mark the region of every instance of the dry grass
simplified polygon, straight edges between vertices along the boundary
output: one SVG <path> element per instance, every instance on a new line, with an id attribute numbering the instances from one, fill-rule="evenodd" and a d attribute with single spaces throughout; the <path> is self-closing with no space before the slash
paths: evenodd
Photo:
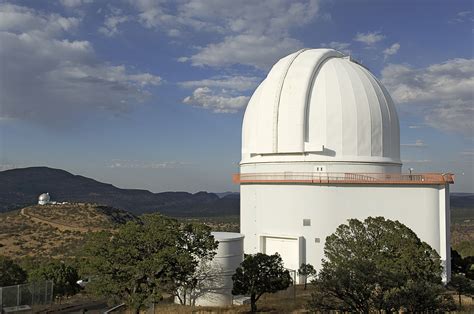
<path id="1" fill-rule="evenodd" d="M 0 246 L 2 254 L 16 259 L 28 256 L 43 258 L 53 258 L 74 257 L 83 244 L 85 235 L 90 232 L 115 228 L 118 223 L 134 217 L 128 213 L 93 204 L 69 204 L 63 205 L 30 206 L 19 211 L 14 211 L 0 214 Z"/>
<path id="2" fill-rule="evenodd" d="M 264 294 L 257 303 L 258 311 L 264 313 L 303 313 L 307 312 L 306 305 L 311 296 L 312 287 L 308 286 L 308 290 L 304 290 L 302 285 L 298 285 L 295 287 L 291 287 L 285 291 L 283 291 L 273 294 Z M 215 308 L 211 307 L 199 307 L 183 306 L 175 304 L 157 304 L 155 307 L 155 313 L 217 313 L 221 314 L 228 313 L 250 313 L 250 305 L 245 305 Z"/>

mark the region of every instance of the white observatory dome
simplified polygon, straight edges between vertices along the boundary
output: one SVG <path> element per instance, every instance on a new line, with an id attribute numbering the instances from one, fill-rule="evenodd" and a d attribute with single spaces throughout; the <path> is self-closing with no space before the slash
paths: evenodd
<path id="1" fill-rule="evenodd" d="M 331 49 L 303 49 L 281 59 L 273 66 L 266 78 L 255 91 L 248 104 L 243 121 L 242 148 L 242 172 L 265 170 L 265 169 L 246 169 L 245 165 L 264 163 L 312 162 L 330 167 L 331 171 L 348 170 L 334 165 L 351 165 L 353 170 L 384 172 L 399 172 L 401 167 L 400 156 L 399 122 L 392 99 L 384 87 L 367 69 L 341 53 Z M 375 168 L 364 166 L 354 169 L 354 165 L 379 165 Z"/>
<path id="2" fill-rule="evenodd" d="M 49 203 L 50 201 L 50 197 L 49 193 L 45 193 L 41 194 L 38 198 L 38 204 L 40 205 L 44 205 Z"/>

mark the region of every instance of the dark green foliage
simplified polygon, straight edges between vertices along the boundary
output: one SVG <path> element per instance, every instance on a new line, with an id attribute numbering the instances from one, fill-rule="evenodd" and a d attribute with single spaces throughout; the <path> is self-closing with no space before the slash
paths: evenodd
<path id="1" fill-rule="evenodd" d="M 453 307 L 453 302 L 443 296 L 444 289 L 441 280 L 442 269 L 439 255 L 427 244 L 419 239 L 414 232 L 404 225 L 397 221 L 386 220 L 382 217 L 369 218 L 362 222 L 356 219 L 350 219 L 347 225 L 341 225 L 337 228 L 336 232 L 327 238 L 324 251 L 326 258 L 323 262 L 322 268 L 315 281 L 317 290 L 310 303 L 310 308 L 323 310 L 332 309 L 359 312 L 380 311 L 384 310 L 388 312 L 403 310 L 411 312 L 430 311 Z"/>
<path id="2" fill-rule="evenodd" d="M 466 295 L 473 296 L 474 294 L 474 281 L 469 279 L 465 275 L 457 273 L 458 274 L 453 274 L 450 283 L 449 281 L 449 286 L 456 290 L 458 294 L 458 300 L 460 308 L 462 306 L 461 295 Z"/>
<path id="3" fill-rule="evenodd" d="M 316 275 L 316 271 L 313 265 L 309 264 L 302 263 L 300 266 L 299 270 L 298 268 L 298 273 L 299 275 L 304 277 L 304 288 L 306 291 L 307 287 L 307 280 L 315 275 Z"/>
<path id="4" fill-rule="evenodd" d="M 27 278 L 27 273 L 16 263 L 12 260 L 5 256 L 0 255 L 0 287 L 15 285 L 25 283 Z"/>
<path id="5" fill-rule="evenodd" d="M 468 256 L 463 258 L 456 250 L 451 249 L 451 268 L 453 273 L 457 274 L 461 274 L 465 275 L 468 279 L 474 280 L 474 256 Z"/>
<path id="6" fill-rule="evenodd" d="M 63 297 L 71 296 L 77 293 L 81 289 L 77 284 L 79 277 L 77 269 L 71 266 L 59 261 L 54 261 L 41 265 L 35 269 L 30 272 L 29 277 L 29 281 L 35 281 L 52 280 L 54 284 L 54 295 L 60 299 Z"/>
<path id="7" fill-rule="evenodd" d="M 192 288 L 195 282 L 193 276 L 200 260 L 210 259 L 215 253 L 217 243 L 210 233 L 209 227 L 197 224 L 181 224 L 176 220 L 156 214 L 142 216 L 142 221 L 134 221 L 120 227 L 114 235 L 104 232 L 93 234 L 87 242 L 85 248 L 86 255 L 83 272 L 91 275 L 92 279 L 86 289 L 97 295 L 111 299 L 115 297 L 126 302 L 133 309 L 142 309 L 149 303 L 161 300 L 165 292 L 176 296 L 181 288 Z"/>
<path id="8" fill-rule="evenodd" d="M 287 288 L 292 284 L 292 280 L 288 270 L 286 270 L 283 266 L 282 260 L 279 254 L 269 255 L 258 253 L 254 255 L 246 255 L 244 260 L 236 270 L 236 273 L 232 276 L 233 284 L 232 294 L 237 295 L 250 295 L 251 299 L 251 309 L 253 313 L 257 310 L 256 303 L 261 296 L 265 293 L 274 293 Z"/>

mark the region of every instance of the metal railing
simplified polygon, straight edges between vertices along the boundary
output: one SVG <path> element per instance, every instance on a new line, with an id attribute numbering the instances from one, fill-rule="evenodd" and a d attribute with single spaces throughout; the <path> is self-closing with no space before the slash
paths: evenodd
<path id="1" fill-rule="evenodd" d="M 263 183 L 299 183 L 322 184 L 386 184 L 441 185 L 454 183 L 454 175 L 449 173 L 443 173 L 402 174 L 390 173 L 351 173 L 329 172 L 282 172 L 278 173 L 242 173 L 233 175 L 233 182 L 238 184 Z"/>
<path id="2" fill-rule="evenodd" d="M 11 286 L 0 287 L 0 313 L 7 312 L 12 312 L 29 309 L 35 305 L 42 305 L 51 304 L 53 299 L 53 281 L 42 281 L 40 282 L 35 282 Z"/>

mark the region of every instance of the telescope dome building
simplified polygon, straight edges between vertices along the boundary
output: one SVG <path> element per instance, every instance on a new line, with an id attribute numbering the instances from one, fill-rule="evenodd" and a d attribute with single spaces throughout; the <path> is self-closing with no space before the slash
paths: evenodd
<path id="1" fill-rule="evenodd" d="M 445 281 L 450 272 L 449 221 L 449 184 L 454 182 L 452 174 L 405 174 L 401 172 L 399 123 L 395 107 L 387 90 L 367 68 L 339 52 L 331 49 L 303 49 L 287 56 L 278 61 L 255 91 L 247 106 L 242 126 L 242 156 L 239 174 L 234 176 L 234 181 L 241 184 L 241 231 L 244 235 L 244 253 L 280 253 L 287 268 L 297 270 L 301 263 L 310 263 L 318 270 L 321 266 L 325 239 L 350 218 L 364 219 L 370 216 L 381 216 L 404 223 L 439 253 L 445 265 Z"/>

